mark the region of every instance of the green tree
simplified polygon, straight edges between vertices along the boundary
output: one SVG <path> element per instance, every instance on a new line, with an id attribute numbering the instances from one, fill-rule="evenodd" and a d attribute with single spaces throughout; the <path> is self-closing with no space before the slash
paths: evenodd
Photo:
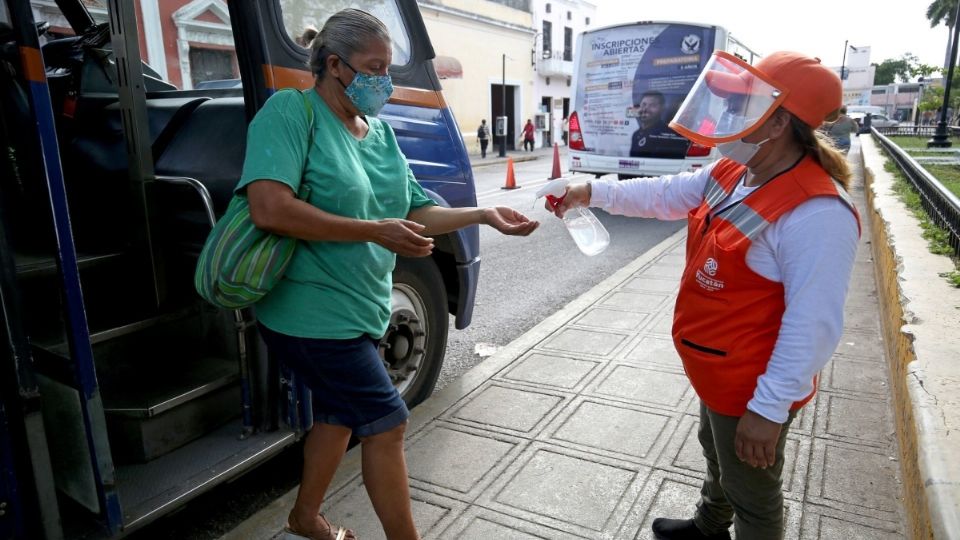
<path id="1" fill-rule="evenodd" d="M 924 88 L 923 95 L 923 99 L 919 102 L 918 107 L 921 112 L 931 111 L 935 112 L 939 110 L 942 104 L 945 91 L 943 87 L 937 86 L 932 86 Z M 953 112 L 953 118 L 948 118 L 948 123 L 952 125 L 956 123 L 955 119 L 960 109 L 960 95 L 952 91 L 949 102 L 949 107 Z M 933 120 L 938 121 L 939 115 Z"/>
<path id="2" fill-rule="evenodd" d="M 952 41 L 954 20 L 955 20 L 958 0 L 933 0 L 927 9 L 926 16 L 931 24 L 931 28 L 935 28 L 942 23 L 947 27 L 948 35 L 948 44 Z M 945 57 L 944 64 L 944 69 L 948 68 L 949 59 Z"/>
<path id="3" fill-rule="evenodd" d="M 927 9 L 926 16 L 931 23 L 931 29 L 942 23 L 946 25 L 948 29 L 952 29 L 957 6 L 957 0 L 933 0 Z"/>
<path id="4" fill-rule="evenodd" d="M 919 109 L 924 112 L 929 111 L 934 111 L 938 109 L 942 103 L 944 94 L 944 90 L 942 87 L 932 86 L 924 89 L 923 98 L 918 105 Z"/>
<path id="5" fill-rule="evenodd" d="M 900 82 L 909 82 L 913 77 L 922 76 L 927 76 L 935 72 L 940 71 L 938 68 L 921 63 L 916 55 L 907 52 L 898 59 L 887 59 L 879 64 L 872 64 L 875 68 L 874 84 L 881 85 L 892 84 L 899 78 Z"/>
<path id="6" fill-rule="evenodd" d="M 908 75 L 909 67 L 904 60 L 887 59 L 878 64 L 874 63 L 875 68 L 874 85 L 886 85 L 894 83 L 898 75 L 904 83 L 909 79 Z"/>

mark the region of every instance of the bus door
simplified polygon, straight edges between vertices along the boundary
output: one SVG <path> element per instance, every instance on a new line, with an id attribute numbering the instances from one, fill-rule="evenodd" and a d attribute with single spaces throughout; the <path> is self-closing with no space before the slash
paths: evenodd
<path id="1" fill-rule="evenodd" d="M 185 502 L 265 461 L 296 440 L 297 434 L 279 425 L 279 390 L 250 329 L 252 313 L 223 312 L 205 304 L 193 289 L 193 267 L 215 215 L 223 211 L 242 166 L 247 121 L 241 88 L 189 89 L 194 80 L 172 82 L 140 60 L 141 5 L 124 0 L 59 0 L 39 12 L 58 11 L 58 35 L 41 46 L 37 31 L 49 27 L 49 21 L 34 21 L 29 0 L 2 0 L 0 12 L 10 8 L 2 61 L 16 69 L 12 80 L 0 69 L 4 93 L 0 108 L 5 145 L 0 160 L 0 220 L 11 237 L 12 271 L 20 301 L 2 295 L 7 326 L 20 321 L 29 344 L 29 362 L 20 354 L 1 354 L 3 413 L 14 439 L 13 460 L 0 448 L 4 491 L 16 490 L 20 508 L 40 508 L 40 516 L 26 515 L 27 538 L 104 538 L 127 533 L 179 508 Z M 221 17 L 222 23 L 202 22 L 224 35 L 233 35 L 227 10 L 196 15 Z M 32 388 L 27 377 L 13 390 L 5 376 L 23 365 L 36 383 Z M 29 441 L 29 467 L 18 466 L 25 454 L 16 441 Z M 30 422 L 29 438 L 17 439 L 18 426 Z M 160 49 L 177 50 L 175 32 Z M 21 404 L 38 404 L 36 413 Z"/>
<path id="2" fill-rule="evenodd" d="M 4 110 L 6 168 L 15 174 L 6 178 L 2 187 L 5 207 L 3 230 L 14 234 L 5 258 L 13 254 L 17 296 L 3 295 L 4 311 L 14 349 L 4 360 L 13 362 L 20 374 L 17 390 L 23 398 L 39 390 L 45 427 L 34 424 L 42 433 L 27 434 L 27 443 L 34 446 L 32 469 L 47 465 L 58 488 L 78 506 L 100 517 L 100 524 L 109 531 L 118 530 L 121 518 L 113 465 L 105 425 L 104 408 L 95 371 L 80 273 L 83 258 L 78 257 L 72 231 L 51 99 L 39 42 L 38 28 L 28 0 L 9 0 L 4 8 L 9 10 L 12 41 L 3 50 L 19 50 L 19 59 L 4 58 L 14 68 L 13 81 L 5 81 L 12 100 Z M 48 498 L 48 479 L 34 474 L 32 486 L 21 490 L 20 494 L 36 493 L 42 498 Z M 17 334 L 23 327 L 31 334 L 32 350 L 16 346 Z M 44 534 L 57 536 L 49 518 L 42 518 Z M 39 214 L 52 220 L 45 226 L 37 220 Z M 25 420 L 32 421 L 31 411 L 11 411 L 7 413 L 26 413 Z M 48 511 L 58 512 L 56 501 Z M 11 126 L 19 131 L 12 137 Z"/>

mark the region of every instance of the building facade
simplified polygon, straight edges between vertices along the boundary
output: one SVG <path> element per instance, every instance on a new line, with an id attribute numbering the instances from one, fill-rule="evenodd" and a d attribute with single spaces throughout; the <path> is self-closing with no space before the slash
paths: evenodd
<path id="1" fill-rule="evenodd" d="M 842 78 L 843 92 L 843 103 L 848 106 L 857 105 L 870 105 L 875 71 L 875 67 L 870 64 L 871 47 L 867 46 L 855 47 L 849 45 L 845 59 L 845 65 L 832 68 Z"/>
<path id="2" fill-rule="evenodd" d="M 445 100 L 456 117 L 469 152 L 479 153 L 477 133 L 481 120 L 486 120 L 492 137 L 496 116 L 508 116 L 506 148 L 515 148 L 524 121 L 533 115 L 533 67 L 529 61 L 535 34 L 529 0 L 420 0 L 418 4 L 436 54 L 435 65 L 441 80 Z M 493 136 L 491 152 L 502 139 Z"/>
<path id="3" fill-rule="evenodd" d="M 225 0 L 134 0 L 140 25 L 140 46 L 142 59 L 163 79 L 182 89 L 193 89 L 197 83 L 206 81 L 238 78 L 239 74 L 228 10 Z M 32 0 L 35 19 L 50 22 L 50 37 L 60 37 L 73 34 L 68 24 L 53 0 Z M 97 22 L 107 22 L 105 0 L 85 0 L 88 10 Z"/>
<path id="4" fill-rule="evenodd" d="M 536 31 L 530 61 L 535 70 L 533 89 L 533 108 L 537 114 L 536 146 L 550 146 L 555 142 L 565 146 L 563 134 L 563 120 L 569 115 L 573 94 L 572 81 L 576 52 L 577 36 L 591 27 L 597 9 L 594 4 L 581 0 L 533 0 L 533 20 Z"/>
<path id="5" fill-rule="evenodd" d="M 886 115 L 890 118 L 903 122 L 908 122 L 922 124 L 928 124 L 935 121 L 934 111 L 920 112 L 919 105 L 923 98 L 925 91 L 933 86 L 943 87 L 943 78 L 927 79 L 923 82 L 897 83 L 873 86 L 871 96 L 870 105 L 883 107 Z"/>

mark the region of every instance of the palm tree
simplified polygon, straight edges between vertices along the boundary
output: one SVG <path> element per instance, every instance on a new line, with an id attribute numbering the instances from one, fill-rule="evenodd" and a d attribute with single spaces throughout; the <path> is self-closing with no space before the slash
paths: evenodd
<path id="1" fill-rule="evenodd" d="M 931 23 L 931 29 L 942 23 L 946 25 L 948 29 L 948 45 L 944 65 L 945 70 L 949 67 L 950 45 L 953 33 L 953 26 L 956 13 L 958 0 L 933 0 L 927 9 L 926 16 Z"/>
<path id="2" fill-rule="evenodd" d="M 948 28 L 952 28 L 957 4 L 957 0 L 933 0 L 927 9 L 926 16 L 931 23 L 931 29 L 942 23 L 946 24 Z"/>

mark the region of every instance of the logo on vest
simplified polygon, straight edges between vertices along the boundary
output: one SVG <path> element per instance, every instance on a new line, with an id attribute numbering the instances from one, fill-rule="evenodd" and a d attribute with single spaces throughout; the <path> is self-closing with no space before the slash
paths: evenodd
<path id="1" fill-rule="evenodd" d="M 711 292 L 717 291 L 723 289 L 725 285 L 723 281 L 715 278 L 719 268 L 718 262 L 712 258 L 708 258 L 704 264 L 702 269 L 698 269 L 695 276 L 698 284 L 704 289 Z"/>

